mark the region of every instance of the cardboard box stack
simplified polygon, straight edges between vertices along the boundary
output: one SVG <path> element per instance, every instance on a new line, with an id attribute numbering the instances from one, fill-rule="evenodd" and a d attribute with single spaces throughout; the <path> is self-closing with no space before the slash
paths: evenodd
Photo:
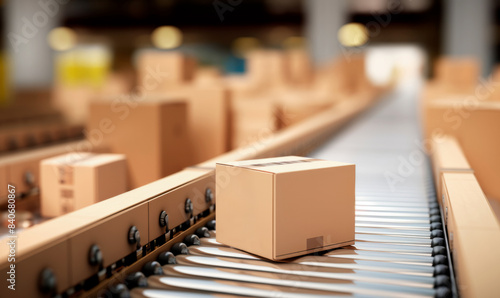
<path id="1" fill-rule="evenodd" d="M 357 101 L 357 94 L 369 92 L 372 99 L 377 93 L 370 89 L 364 71 L 364 57 L 352 57 L 348 60 L 341 58 L 337 64 L 343 66 L 331 68 L 326 74 L 314 71 L 306 51 L 295 49 L 286 51 L 268 50 L 256 50 L 247 54 L 247 74 L 239 76 L 221 76 L 219 70 L 209 67 L 197 68 L 193 58 L 180 52 L 151 50 L 141 51 L 137 57 L 137 77 L 135 93 L 109 100 L 96 100 L 91 103 L 90 116 L 87 129 L 88 138 L 92 139 L 92 131 L 99 129 L 100 121 L 108 119 L 117 127 L 112 133 L 104 134 L 102 143 L 95 147 L 105 152 L 122 153 L 127 155 L 130 172 L 131 187 L 137 187 L 179 170 L 183 167 L 203 162 L 231 150 L 262 139 L 285 127 L 298 123 L 332 106 L 341 100 Z M 172 97 L 184 104 L 184 112 L 177 105 L 176 112 L 169 114 L 173 108 Z M 161 139 L 159 135 L 172 130 L 177 131 L 177 135 L 170 135 Z M 322 88 L 318 82 L 323 82 L 327 88 Z M 138 138 L 145 141 L 138 142 Z"/>

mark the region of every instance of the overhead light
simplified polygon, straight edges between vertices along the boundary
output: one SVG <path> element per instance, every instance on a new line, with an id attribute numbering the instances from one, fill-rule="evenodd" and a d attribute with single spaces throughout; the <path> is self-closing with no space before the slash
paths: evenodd
<path id="1" fill-rule="evenodd" d="M 157 28 L 152 32 L 151 37 L 152 42 L 155 47 L 161 49 L 171 49 L 179 47 L 182 43 L 182 34 L 181 30 L 176 27 L 172 26 L 162 26 Z"/>
<path id="2" fill-rule="evenodd" d="M 72 48 L 76 45 L 77 40 L 77 36 L 75 32 L 71 29 L 66 27 L 58 27 L 51 30 L 48 35 L 47 40 L 51 48 L 57 51 L 63 51 L 68 50 Z"/>
<path id="3" fill-rule="evenodd" d="M 338 39 L 341 44 L 346 47 L 351 47 L 362 46 L 367 42 L 369 37 L 369 33 L 367 29 L 363 24 L 357 23 L 349 23 L 344 25 L 339 29 L 338 34 Z"/>

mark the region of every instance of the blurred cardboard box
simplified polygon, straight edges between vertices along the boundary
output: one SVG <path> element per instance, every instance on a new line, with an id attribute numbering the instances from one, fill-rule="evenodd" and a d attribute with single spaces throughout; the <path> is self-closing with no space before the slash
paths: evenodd
<path id="1" fill-rule="evenodd" d="M 500 154 L 500 137 L 500 102 L 490 101 L 482 101 L 473 97 L 466 97 L 466 99 L 454 99 L 431 101 L 424 107 L 424 126 L 427 139 L 429 140 L 433 137 L 445 135 L 449 135 L 455 137 L 462 149 L 464 154 L 487 197 L 495 199 L 500 201 L 500 189 L 498 181 L 500 181 Z"/>
<path id="2" fill-rule="evenodd" d="M 463 90 L 468 91 L 476 86 L 480 75 L 480 63 L 475 58 L 469 57 L 456 58 L 454 57 L 440 57 L 435 64 L 435 76 L 434 80 L 440 84 L 453 88 L 453 90 L 458 91 Z"/>
<path id="3" fill-rule="evenodd" d="M 221 81 L 223 77 L 221 71 L 216 67 L 208 67 L 204 66 L 206 67 L 201 67 L 197 69 L 194 75 L 193 83 L 197 85 L 215 85 L 220 84 Z"/>
<path id="4" fill-rule="evenodd" d="M 310 117 L 327 109 L 333 105 L 334 101 L 330 98 L 321 94 L 319 94 L 313 90 L 303 89 L 293 89 L 278 93 L 276 99 L 278 128 L 281 129 L 300 122 Z"/>
<path id="5" fill-rule="evenodd" d="M 489 80 L 486 84 L 488 85 L 488 90 L 490 93 L 488 97 L 488 100 L 493 101 L 500 101 L 500 87 L 499 89 L 500 83 L 500 65 L 497 64 L 493 70 Z"/>
<path id="6" fill-rule="evenodd" d="M 152 50 L 146 50 L 139 54 L 137 65 L 137 85 L 140 86 L 149 92 L 164 91 L 171 89 L 175 89 L 189 82 L 193 79 L 196 69 L 196 61 L 195 59 L 180 52 L 174 51 L 164 52 L 166 51 Z"/>
<path id="7" fill-rule="evenodd" d="M 263 139 L 270 136 L 277 128 L 277 122 L 276 117 L 277 113 L 276 106 L 273 100 L 266 96 L 262 95 L 257 97 L 245 97 L 232 100 L 231 123 L 232 121 L 231 132 L 231 143 L 232 149 L 238 148 Z"/>
<path id="8" fill-rule="evenodd" d="M 230 102 L 231 103 L 230 93 L 227 88 L 215 86 L 199 86 L 197 87 L 188 89 L 186 95 L 188 106 L 188 122 L 190 142 L 192 146 L 192 164 L 203 162 L 229 151 Z"/>
<path id="9" fill-rule="evenodd" d="M 307 51 L 298 49 L 293 49 L 285 52 L 286 57 L 288 61 L 289 75 L 289 79 L 291 84 L 296 85 L 307 85 L 313 82 L 313 67 Z"/>
<path id="10" fill-rule="evenodd" d="M 67 86 L 60 84 L 53 87 L 53 103 L 55 107 L 61 111 L 67 123 L 81 125 L 85 123 L 89 114 L 89 105 L 92 100 L 98 94 L 98 90 L 87 86 Z"/>
<path id="11" fill-rule="evenodd" d="M 176 89 L 150 95 L 146 100 L 160 100 L 166 96 L 183 99 L 187 105 L 187 131 L 191 148 L 189 159 L 187 162 L 191 165 L 203 162 L 224 153 L 230 149 L 229 138 L 230 112 L 231 92 L 226 88 L 222 86 L 202 83 L 186 86 Z"/>
<path id="12" fill-rule="evenodd" d="M 117 195 L 127 191 L 127 182 L 126 159 L 124 155 L 118 154 L 70 153 L 43 160 L 40 162 L 41 176 L 41 214 L 45 217 L 55 217 L 90 205 Z"/>
<path id="13" fill-rule="evenodd" d="M 373 85 L 367 77 L 365 67 L 365 56 L 360 54 L 355 54 L 348 57 L 338 58 L 329 63 L 327 63 L 318 70 L 314 83 L 316 89 L 327 94 L 338 95 L 342 96 L 355 94 L 361 92 L 368 92 L 373 96 L 379 94 L 381 90 Z"/>
<path id="14" fill-rule="evenodd" d="M 246 65 L 248 76 L 251 81 L 261 86 L 281 86 L 287 84 L 289 81 L 289 62 L 284 52 L 275 50 L 254 50 L 247 54 L 246 61 Z"/>
<path id="15" fill-rule="evenodd" d="M 438 202 L 442 204 L 442 173 L 447 172 L 473 172 L 463 153 L 461 148 L 455 138 L 448 136 L 442 136 L 432 138 L 432 156 L 434 177 L 436 180 L 436 187 Z"/>
<path id="16" fill-rule="evenodd" d="M 292 156 L 284 157 L 221 163 L 216 164 L 217 222 L 217 241 L 272 260 L 279 260 L 343 246 L 354 244 L 355 196 L 355 166 L 351 164 Z"/>
<path id="17" fill-rule="evenodd" d="M 130 186 L 136 188 L 181 170 L 188 165 L 190 155 L 187 122 L 187 105 L 183 100 L 177 99 L 148 100 L 142 99 L 134 100 L 132 95 L 118 99 L 93 101 L 90 106 L 90 116 L 85 134 L 95 149 L 104 147 L 112 153 L 125 154 L 127 158 Z"/>

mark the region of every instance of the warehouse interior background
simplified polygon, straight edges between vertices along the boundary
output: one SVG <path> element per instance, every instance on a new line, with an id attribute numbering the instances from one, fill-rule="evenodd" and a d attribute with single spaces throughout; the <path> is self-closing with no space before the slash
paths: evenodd
<path id="1" fill-rule="evenodd" d="M 245 72 L 244 54 L 254 48 L 275 48 L 306 47 L 317 66 L 339 55 L 349 55 L 355 52 L 374 51 L 372 59 L 368 63 L 374 80 L 383 80 L 394 63 L 409 69 L 421 67 L 426 76 L 432 75 L 431 63 L 440 55 L 457 56 L 473 56 L 481 60 L 483 77 L 488 75 L 499 58 L 499 27 L 500 1 L 428 0 L 417 1 L 405 0 L 342 0 L 338 1 L 262 0 L 231 0 L 200 1 L 160 0 L 150 1 L 128 0 L 123 1 L 103 0 L 28 0 L 24 1 L 2 1 L 1 10 L 3 42 L 1 59 L 0 102 L 3 107 L 15 104 L 16 96 L 22 97 L 22 91 L 46 89 L 58 84 L 90 84 L 97 88 L 103 86 L 111 73 L 131 73 L 135 67 L 134 58 L 138 52 L 150 48 L 181 51 L 193 54 L 201 65 L 216 66 L 222 73 L 235 74 Z M 79 68 L 77 61 L 81 61 L 88 69 Z"/>

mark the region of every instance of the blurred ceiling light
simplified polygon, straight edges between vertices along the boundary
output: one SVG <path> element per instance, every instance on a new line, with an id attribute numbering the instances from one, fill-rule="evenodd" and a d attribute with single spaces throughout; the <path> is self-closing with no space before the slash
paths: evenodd
<path id="1" fill-rule="evenodd" d="M 340 43 L 344 46 L 349 47 L 361 46 L 365 44 L 368 40 L 368 31 L 366 27 L 362 24 L 358 23 L 349 23 L 344 25 L 339 29 L 338 34 L 338 39 Z"/>
<path id="2" fill-rule="evenodd" d="M 77 37 L 76 33 L 72 29 L 65 27 L 58 27 L 51 30 L 48 35 L 47 39 L 50 47 L 57 51 L 63 51 L 68 50 L 72 48 L 76 45 Z"/>
<path id="3" fill-rule="evenodd" d="M 160 49 L 171 49 L 176 48 L 180 46 L 182 42 L 182 32 L 177 27 L 171 26 L 162 26 L 155 29 L 151 35 L 151 39 L 154 46 Z"/>
<path id="4" fill-rule="evenodd" d="M 283 42 L 282 47 L 288 49 L 301 48 L 305 48 L 306 46 L 306 40 L 304 37 L 298 36 L 293 36 L 286 38 Z"/>
<path id="5" fill-rule="evenodd" d="M 239 57 L 243 58 L 250 52 L 260 47 L 260 43 L 258 39 L 253 37 L 239 37 L 232 42 L 232 46 L 231 47 L 234 54 L 235 55 Z"/>

